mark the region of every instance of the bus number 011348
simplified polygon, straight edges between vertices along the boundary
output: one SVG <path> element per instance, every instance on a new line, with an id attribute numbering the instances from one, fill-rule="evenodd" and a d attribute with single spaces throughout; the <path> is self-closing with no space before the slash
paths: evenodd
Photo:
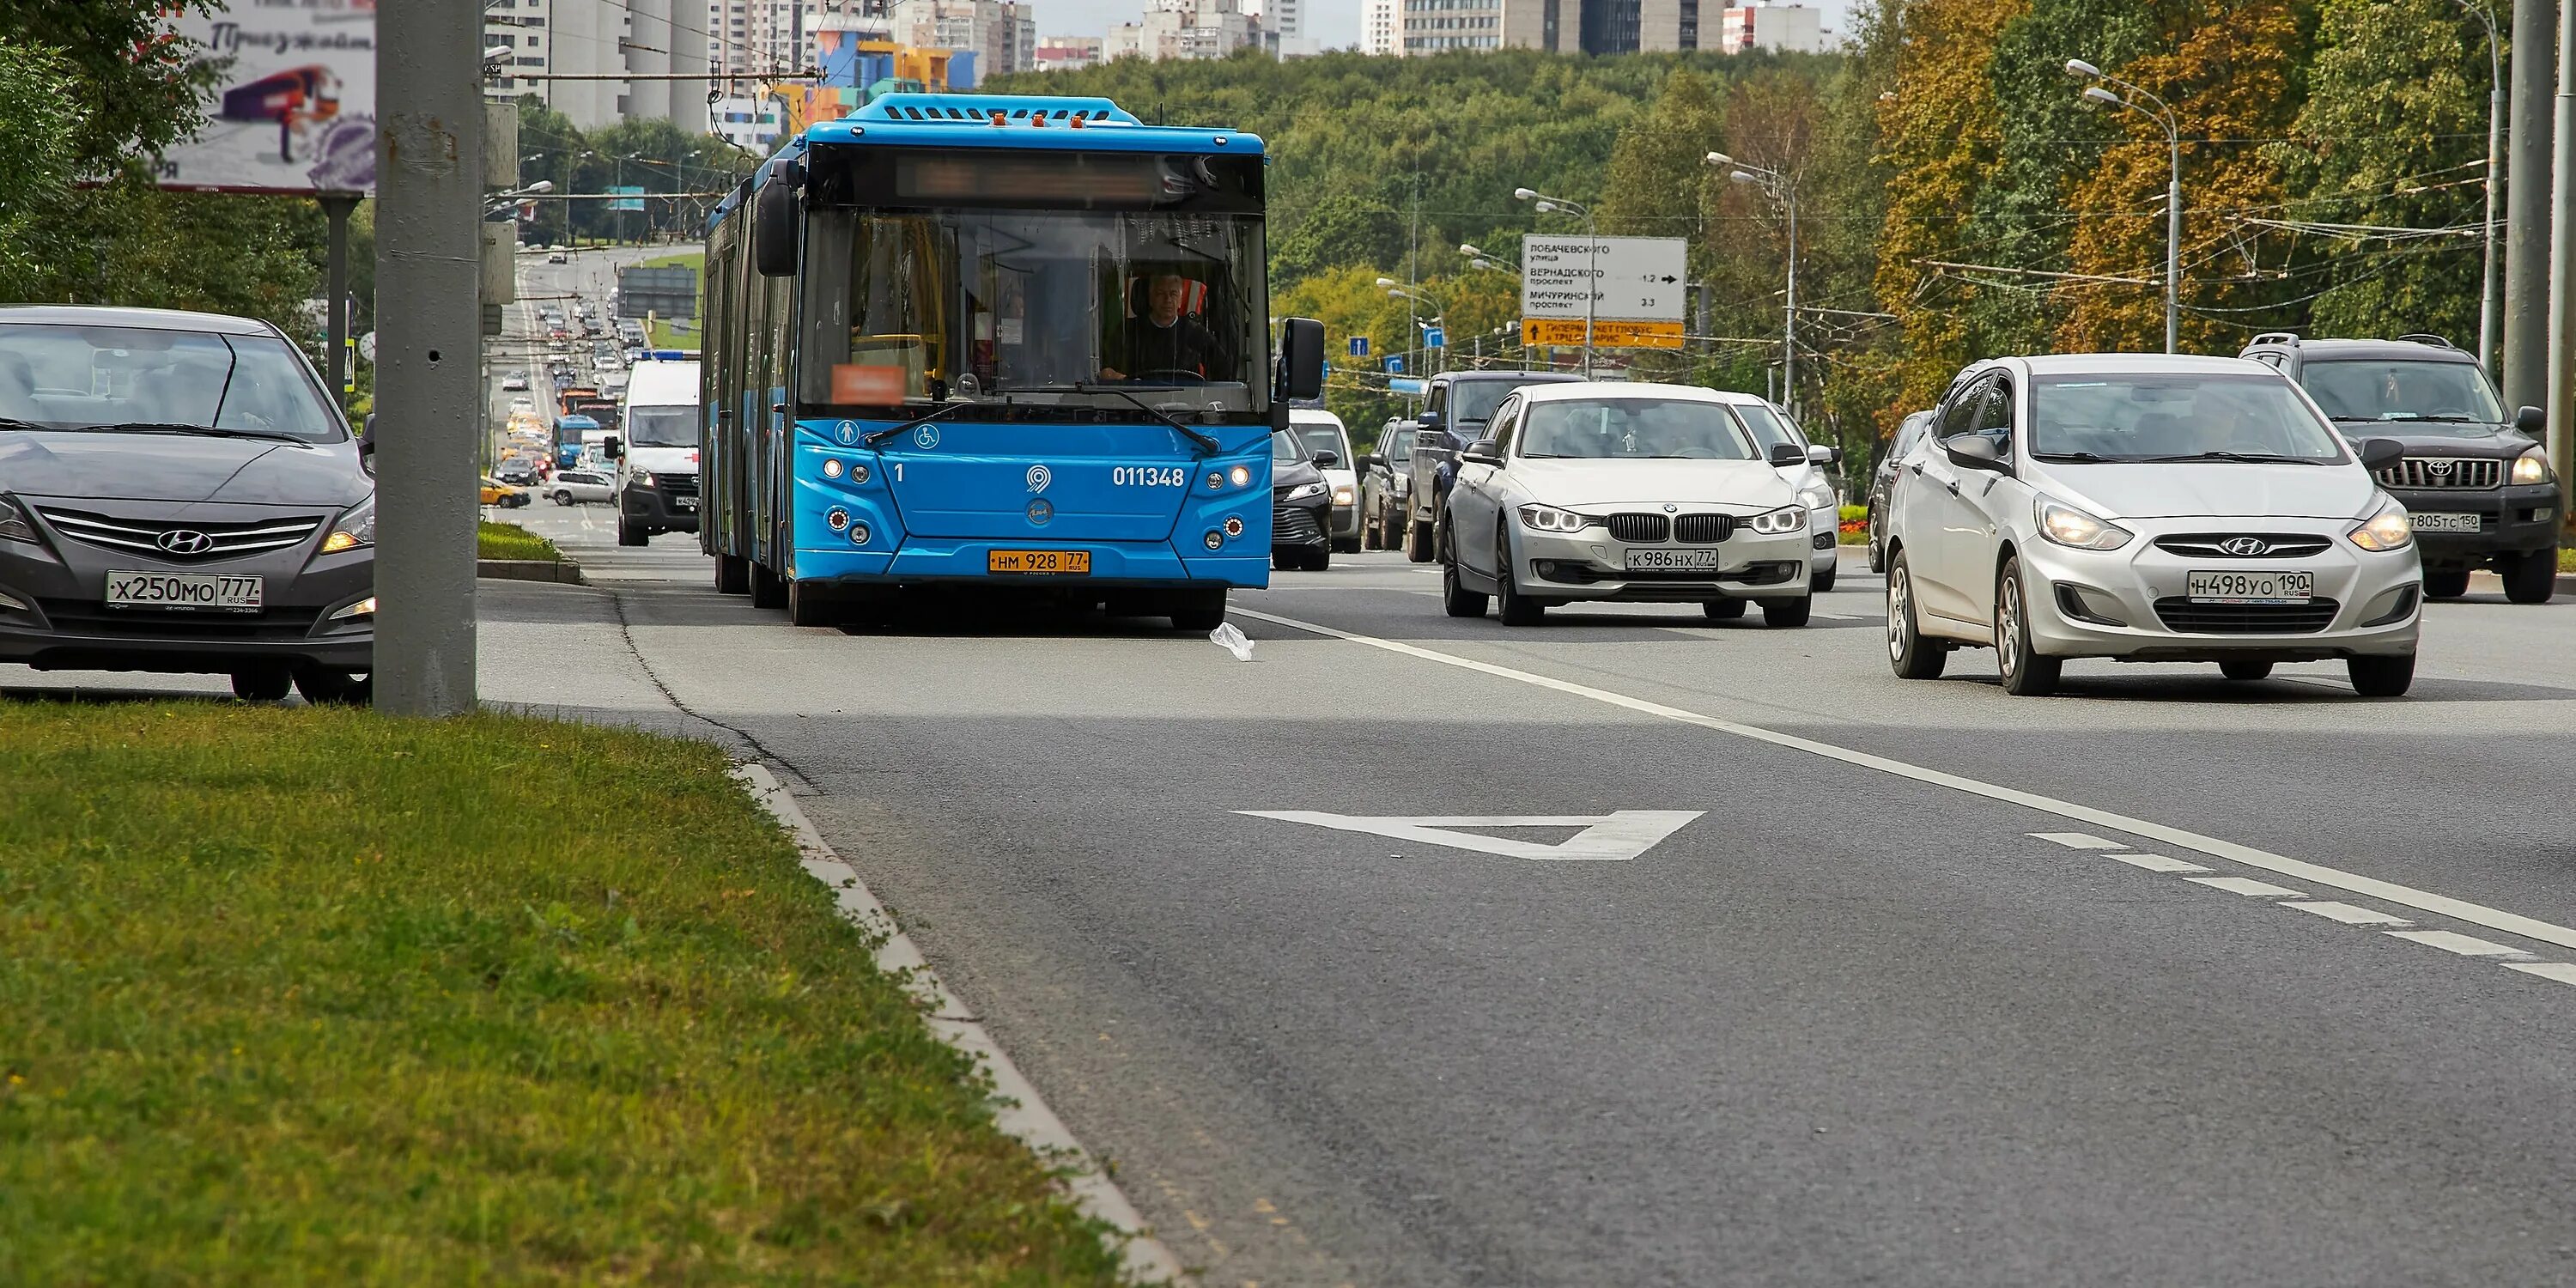
<path id="1" fill-rule="evenodd" d="M 1112 486 L 1167 487 L 1187 487 L 1187 470 L 1180 468 L 1119 466 L 1112 469 Z"/>

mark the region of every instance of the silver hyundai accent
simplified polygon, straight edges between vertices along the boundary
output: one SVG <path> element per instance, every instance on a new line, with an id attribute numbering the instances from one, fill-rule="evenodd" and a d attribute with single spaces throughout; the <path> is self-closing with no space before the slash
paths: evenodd
<path id="1" fill-rule="evenodd" d="M 302 353 L 271 325 L 243 318 L 158 310 L 36 306 L 0 308 L 0 661 L 47 668 L 226 673 L 243 698 L 282 699 L 292 685 L 313 701 L 361 701 L 372 669 L 374 500 L 361 449 Z"/>
<path id="2" fill-rule="evenodd" d="M 2340 659 L 2363 696 L 2401 696 L 2412 683 L 2423 580 L 2406 510 L 2377 486 L 2370 473 L 2403 455 L 2398 443 L 2370 438 L 2348 446 L 2307 396 L 2277 371 L 2247 360 L 2156 355 L 2010 357 L 1972 365 L 1961 374 L 1900 466 L 1891 493 L 1888 532 L 1888 652 L 1898 676 L 1932 679 L 1956 645 L 1992 646 L 2006 691 L 2030 695 L 2054 689 L 2066 658 L 2216 662 L 2230 680 L 2260 680 L 2279 662 Z"/>

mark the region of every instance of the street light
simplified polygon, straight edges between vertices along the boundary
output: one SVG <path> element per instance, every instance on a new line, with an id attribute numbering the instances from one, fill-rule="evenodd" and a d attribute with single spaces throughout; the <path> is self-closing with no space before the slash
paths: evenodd
<path id="1" fill-rule="evenodd" d="M 1587 243 L 1587 266 L 1585 272 L 1585 326 L 1581 373 L 1587 379 L 1591 377 L 1593 364 L 1595 308 L 1599 293 L 1597 224 L 1590 210 L 1582 204 L 1540 193 L 1530 188 L 1522 187 L 1514 189 L 1514 199 L 1533 203 L 1537 211 L 1545 213 L 1566 213 L 1585 220 Z"/>
<path id="2" fill-rule="evenodd" d="M 1712 151 L 1705 155 L 1706 164 L 1727 174 L 1731 182 L 1759 187 L 1785 210 L 1787 239 L 1786 284 L 1784 302 L 1782 402 L 1795 420 L 1798 412 L 1795 380 L 1797 237 L 1797 198 L 1794 183 L 1784 172 L 1739 162 L 1726 154 Z"/>
<path id="3" fill-rule="evenodd" d="M 2182 212 L 2178 123 L 2171 107 L 2151 92 L 2104 72 L 2091 63 L 2072 58 L 2063 67 L 2068 77 L 2079 82 L 2105 82 L 2127 92 L 2127 98 L 2099 84 L 2088 84 L 2080 96 L 2086 102 L 2134 111 L 2157 122 L 2168 138 L 2171 168 L 2168 192 L 2168 248 L 2165 277 L 2166 332 L 2165 351 L 2170 354 L 2178 351 L 2178 324 L 2179 246 L 2182 234 Z M 2141 98 L 2152 107 L 2140 105 Z"/>
<path id="4" fill-rule="evenodd" d="M 2492 348 L 2500 320 L 2499 310 L 2496 201 L 2501 182 L 2500 170 L 2502 138 L 2506 109 L 2499 34 L 2491 11 L 2468 0 L 2454 0 L 2481 23 L 2486 31 L 2490 56 L 2491 85 L 2482 252 L 2483 266 L 2478 361 L 2493 377 Z"/>
<path id="5" fill-rule="evenodd" d="M 1417 344 L 1424 339 L 1423 332 L 1426 324 L 1418 318 L 1416 311 L 1412 306 L 1416 304 L 1427 305 L 1436 311 L 1430 321 L 1433 325 L 1440 323 L 1445 309 L 1441 301 L 1427 291 L 1392 284 L 1391 279 L 1380 279 L 1380 284 L 1386 287 L 1389 296 L 1408 300 L 1408 319 L 1412 326 Z M 1421 345 L 1427 359 L 1429 346 Z"/>

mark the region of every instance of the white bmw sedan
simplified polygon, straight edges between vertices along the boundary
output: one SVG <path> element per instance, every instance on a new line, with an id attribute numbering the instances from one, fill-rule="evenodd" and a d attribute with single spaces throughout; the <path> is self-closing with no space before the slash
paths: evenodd
<path id="1" fill-rule="evenodd" d="M 2054 689 L 2066 658 L 2216 662 L 2230 680 L 2260 680 L 2279 662 L 2341 659 L 2363 696 L 2400 696 L 2412 683 L 2423 583 L 2407 513 L 2370 475 L 2403 453 L 2394 441 L 2369 438 L 2348 446 L 2304 393 L 2278 372 L 2252 361 L 2162 355 L 2072 355 L 1989 360 L 1966 369 L 1896 472 L 1888 520 L 1888 652 L 1899 677 L 1936 678 L 1953 646 L 1992 646 L 2006 691 L 2033 695 Z"/>
<path id="2" fill-rule="evenodd" d="M 1548 607 L 1584 600 L 1700 603 L 1710 619 L 1740 617 L 1748 602 L 1759 603 L 1769 626 L 1803 626 L 1811 611 L 1808 510 L 1773 464 L 1806 463 L 1804 451 L 1785 442 L 1765 452 L 1718 393 L 1689 386 L 1608 382 L 1534 385 L 1512 392 L 1494 411 L 1485 437 L 1465 452 L 1436 538 L 1448 614 L 1481 617 L 1492 598 L 1507 625 L 1534 625 Z"/>

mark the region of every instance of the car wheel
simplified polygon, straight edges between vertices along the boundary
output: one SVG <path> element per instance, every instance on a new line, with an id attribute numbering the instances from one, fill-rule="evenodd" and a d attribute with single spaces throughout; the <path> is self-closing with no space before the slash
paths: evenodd
<path id="1" fill-rule="evenodd" d="M 571 507 L 574 503 L 574 498 L 569 490 L 558 490 L 552 497 L 560 507 Z"/>
<path id="2" fill-rule="evenodd" d="M 1728 597 L 1703 602 L 1701 606 L 1706 617 L 1711 620 L 1736 620 L 1744 617 L 1747 609 L 1747 600 Z"/>
<path id="3" fill-rule="evenodd" d="M 1407 559 L 1415 563 L 1431 562 L 1433 557 L 1433 532 L 1430 522 L 1421 520 L 1408 521 L 1404 548 Z"/>
<path id="4" fill-rule="evenodd" d="M 1487 609 L 1488 595 L 1466 589 L 1459 579 L 1455 549 L 1444 542 L 1441 549 L 1442 587 L 1444 608 L 1448 616 L 1455 618 L 1481 618 Z"/>
<path id="5" fill-rule="evenodd" d="M 1905 553 L 1900 550 L 1889 557 L 1886 594 L 1888 650 L 1893 671 L 1900 678 L 1923 680 L 1937 679 L 1944 670 L 1949 647 L 1946 642 L 1927 639 L 1920 633 L 1911 592 L 1910 571 Z"/>
<path id="6" fill-rule="evenodd" d="M 2423 575 L 2424 595 L 2430 599 L 2455 599 L 2465 594 L 2470 581 L 2470 570 L 2462 568 L 2426 569 Z"/>
<path id="7" fill-rule="evenodd" d="M 750 589 L 748 560 L 738 556 L 720 554 L 715 557 L 715 588 L 719 594 L 746 594 Z"/>
<path id="8" fill-rule="evenodd" d="M 1299 553 L 1294 547 L 1280 547 L 1273 550 L 1271 558 L 1271 566 L 1274 571 L 1298 570 L 1302 560 Z"/>
<path id="9" fill-rule="evenodd" d="M 2347 659 L 2348 676 L 2358 696 L 2374 698 L 2403 696 L 2411 686 L 2415 665 L 2415 654 L 2410 653 L 2396 656 L 2358 656 Z"/>
<path id="10" fill-rule="evenodd" d="M 1820 594 L 1829 592 L 1834 588 L 1839 570 L 1835 569 L 1811 575 L 1810 594 Z"/>
<path id="11" fill-rule="evenodd" d="M 1361 548 L 1361 541 L 1357 538 L 1345 538 L 1332 541 L 1329 548 L 1333 551 L 1343 553 L 1357 553 Z"/>
<path id="12" fill-rule="evenodd" d="M 1803 595 L 1793 599 L 1764 599 L 1760 604 L 1765 626 L 1773 628 L 1803 627 L 1809 623 L 1812 612 L 1812 595 Z"/>
<path id="13" fill-rule="evenodd" d="M 367 706 L 372 700 L 372 675 L 315 666 L 297 666 L 292 671 L 292 684 L 307 702 L 316 705 Z"/>
<path id="14" fill-rule="evenodd" d="M 1170 619 L 1175 630 L 1197 632 L 1213 631 L 1225 622 L 1227 594 L 1223 589 L 1211 592 L 1187 594 L 1176 598 Z"/>
<path id="15" fill-rule="evenodd" d="M 621 515 L 618 522 L 617 531 L 618 545 L 625 547 L 640 547 L 648 544 L 649 536 L 642 526 Z"/>
<path id="16" fill-rule="evenodd" d="M 2018 558 L 2008 559 L 1998 579 L 1994 633 L 1998 667 L 2005 691 L 2018 696 L 2043 696 L 2055 690 L 2062 670 L 2062 659 L 2037 655 L 2029 636 L 2026 602 Z"/>
<path id="17" fill-rule="evenodd" d="M 1517 585 L 1513 558 L 1506 533 L 1497 531 L 1495 557 L 1498 570 L 1497 582 L 1499 592 L 1496 599 L 1501 621 L 1506 625 L 1517 627 L 1538 625 L 1544 620 L 1545 606 L 1522 593 Z"/>
<path id="18" fill-rule="evenodd" d="M 2233 681 L 2259 681 L 2270 676 L 2274 668 L 2274 663 L 2267 661 L 2228 661 L 2220 663 L 2221 673 L 2227 679 Z"/>
<path id="19" fill-rule="evenodd" d="M 232 692 L 236 698 L 247 701 L 278 701 L 287 696 L 292 686 L 292 678 L 288 667 L 281 665 L 234 671 L 230 676 Z"/>
<path id="20" fill-rule="evenodd" d="M 2545 550 L 2525 552 L 2500 559 L 2500 571 L 2508 599 L 2515 603 L 2547 603 L 2554 595 L 2558 563 L 2555 547 Z"/>

